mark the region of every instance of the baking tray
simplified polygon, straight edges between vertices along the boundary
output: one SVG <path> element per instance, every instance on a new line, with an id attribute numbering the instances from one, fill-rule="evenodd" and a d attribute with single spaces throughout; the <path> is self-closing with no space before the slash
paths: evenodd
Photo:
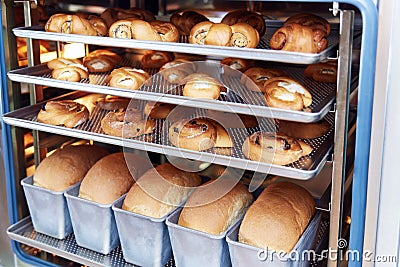
<path id="1" fill-rule="evenodd" d="M 134 265 L 127 263 L 123 258 L 122 250 L 119 246 L 107 255 L 95 252 L 91 250 L 80 247 L 76 244 L 75 236 L 72 234 L 63 239 L 58 239 L 36 232 L 33 227 L 30 216 L 25 218 L 8 227 L 7 232 L 8 236 L 13 240 L 42 250 L 51 253 L 58 255 L 65 258 L 79 263 L 83 265 L 104 267 L 115 266 L 133 267 Z M 329 230 L 329 221 L 323 220 L 318 231 L 316 248 L 321 248 L 316 252 L 321 254 L 321 250 L 326 248 L 324 246 Z M 174 260 L 172 258 L 164 267 L 176 267 Z M 311 266 L 318 266 L 318 258 L 317 261 L 312 263 Z"/>
<path id="2" fill-rule="evenodd" d="M 241 73 L 237 72 L 233 76 L 225 73 L 224 69 L 218 61 L 208 61 L 196 62 L 199 72 L 205 72 L 219 79 L 228 89 L 228 93 L 222 93 L 218 100 L 212 100 L 192 98 L 186 97 L 182 95 L 182 87 L 169 84 L 163 78 L 160 74 L 153 75 L 150 79 L 152 83 L 151 86 L 143 86 L 138 90 L 135 91 L 109 87 L 106 78 L 110 72 L 90 74 L 88 79 L 84 79 L 79 82 L 70 82 L 57 80 L 51 78 L 51 70 L 44 64 L 15 70 L 8 72 L 8 76 L 12 81 L 26 83 L 31 83 L 41 85 L 95 93 L 109 94 L 142 100 L 159 101 L 179 105 L 193 107 L 200 107 L 220 111 L 226 111 L 263 117 L 269 117 L 286 120 L 306 122 L 312 122 L 317 121 L 324 117 L 332 107 L 336 94 L 336 83 L 320 83 L 304 76 L 304 66 L 298 65 L 287 65 L 272 63 L 264 63 L 265 66 L 284 70 L 290 76 L 300 81 L 309 90 L 313 97 L 313 102 L 308 111 L 296 111 L 267 107 L 263 95 L 264 94 L 247 90 L 245 86 L 240 82 Z M 129 66 L 137 68 L 141 68 L 140 61 L 134 60 L 129 60 L 125 58 L 118 67 L 123 66 Z M 357 84 L 357 70 L 353 70 L 351 88 L 354 89 Z M 150 74 L 154 74 L 158 71 L 154 69 L 146 69 Z"/>
<path id="3" fill-rule="evenodd" d="M 310 255 L 313 256 L 311 250 L 315 249 L 315 246 L 317 239 L 321 221 L 321 212 L 317 211 L 313 218 L 296 244 L 291 253 L 287 254 L 282 254 L 274 251 L 261 249 L 247 244 L 241 243 L 237 241 L 240 224 L 238 224 L 227 234 L 226 239 L 229 246 L 229 250 L 232 262 L 232 267 L 246 266 L 259 267 L 265 266 L 276 267 L 307 267 L 312 259 L 306 258 Z M 314 254 L 315 259 L 319 257 Z M 309 252 L 311 253 L 303 253 L 303 251 Z"/>
<path id="4" fill-rule="evenodd" d="M 67 189 L 62 191 L 53 191 L 33 185 L 33 176 L 25 178 L 21 181 L 34 227 L 36 231 L 59 239 L 63 239 L 73 231 L 66 200 L 63 194 L 66 190 L 77 187 L 80 183 L 71 186 Z"/>
<path id="5" fill-rule="evenodd" d="M 334 114 L 329 112 L 325 118 L 331 125 L 330 131 L 325 135 L 319 138 L 304 140 L 313 147 L 313 152 L 309 155 L 293 163 L 283 166 L 274 165 L 246 159 L 241 151 L 241 147 L 246 137 L 255 131 L 264 130 L 274 130 L 274 126 L 270 124 L 270 119 L 264 119 L 259 122 L 259 127 L 248 129 L 239 129 L 229 128 L 227 129 L 233 140 L 234 146 L 231 157 L 220 154 L 218 149 L 212 149 L 202 152 L 179 148 L 172 146 L 169 141 L 167 135 L 168 127 L 163 127 L 165 121 L 161 120 L 156 120 L 156 128 L 152 134 L 135 138 L 123 138 L 106 135 L 102 131 L 100 122 L 107 112 L 97 107 L 96 106 L 91 115 L 90 120 L 75 128 L 68 128 L 61 126 L 55 126 L 37 122 L 37 115 L 43 103 L 22 108 L 4 115 L 3 118 L 4 122 L 15 126 L 73 137 L 91 140 L 125 147 L 138 149 L 190 159 L 228 166 L 235 168 L 251 170 L 261 173 L 267 173 L 292 178 L 306 180 L 312 178 L 318 174 L 326 162 L 333 145 L 334 127 Z"/>
<path id="6" fill-rule="evenodd" d="M 153 218 L 121 209 L 124 198 L 118 201 L 112 206 L 117 224 L 117 226 L 124 258 L 128 262 L 142 266 L 162 266 L 172 258 L 172 250 L 167 227 L 165 221 L 169 214 L 161 218 Z"/>
<path id="7" fill-rule="evenodd" d="M 17 37 L 21 37 L 54 41 L 71 42 L 83 43 L 104 46 L 132 48 L 133 49 L 148 49 L 184 53 L 215 56 L 222 57 L 235 57 L 260 60 L 304 64 L 309 64 L 318 62 L 328 58 L 330 56 L 336 56 L 337 52 L 338 40 L 339 32 L 335 26 L 328 38 L 328 48 L 319 53 L 305 53 L 274 50 L 270 49 L 269 45 L 269 41 L 274 32 L 282 25 L 282 21 L 267 21 L 267 33 L 261 38 L 257 48 L 241 48 L 218 46 L 190 44 L 183 35 L 178 43 L 168 42 L 164 42 L 144 41 L 132 39 L 119 39 L 107 37 L 90 36 L 77 34 L 66 34 L 50 32 L 46 32 L 42 26 L 22 27 L 14 28 L 13 31 Z"/>
<path id="8" fill-rule="evenodd" d="M 176 265 L 182 267 L 200 267 L 204 266 L 215 267 L 230 267 L 231 265 L 230 257 L 227 243 L 225 239 L 227 232 L 238 224 L 238 222 L 236 222 L 232 225 L 224 232 L 219 235 L 214 235 L 177 225 L 182 208 L 180 208 L 173 212 L 167 219 L 166 223 L 168 227 Z"/>
<path id="9" fill-rule="evenodd" d="M 66 191 L 64 195 L 66 198 L 73 228 L 77 244 L 81 246 L 103 254 L 108 254 L 119 245 L 119 237 L 114 215 L 111 206 L 122 197 L 110 204 L 101 204 L 78 197 L 79 187 L 75 187 Z"/>

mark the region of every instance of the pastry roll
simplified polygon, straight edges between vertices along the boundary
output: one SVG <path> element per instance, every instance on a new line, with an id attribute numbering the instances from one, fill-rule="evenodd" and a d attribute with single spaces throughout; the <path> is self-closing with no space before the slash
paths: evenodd
<path id="1" fill-rule="evenodd" d="M 107 33 L 107 26 L 103 20 L 99 17 L 91 15 L 86 19 L 76 15 L 60 14 L 55 14 L 49 18 L 45 25 L 45 31 L 52 32 L 64 33 L 69 34 L 80 34 L 94 36 L 105 36 Z"/>
<path id="2" fill-rule="evenodd" d="M 247 89 L 248 89 L 255 92 L 265 92 L 265 89 L 264 85 L 266 81 L 274 77 L 286 77 L 287 75 L 284 71 L 277 69 L 268 68 L 256 67 L 252 67 L 244 72 L 241 78 L 241 83 L 245 84 Z M 253 85 L 255 84 L 256 86 Z"/>
<path id="3" fill-rule="evenodd" d="M 220 22 L 229 25 L 233 25 L 237 23 L 244 23 L 248 24 L 257 30 L 260 36 L 264 35 L 266 30 L 266 26 L 264 18 L 259 14 L 255 12 L 244 10 L 235 10 L 237 11 L 232 11 L 226 14 Z"/>
<path id="4" fill-rule="evenodd" d="M 134 90 L 138 90 L 145 82 L 149 80 L 150 76 L 148 73 L 143 70 L 139 69 L 131 68 L 127 67 L 123 67 L 118 69 L 114 69 L 107 78 L 106 81 L 108 81 L 110 85 L 110 86 L 118 88 Z"/>
<path id="5" fill-rule="evenodd" d="M 38 122 L 54 125 L 64 125 L 65 127 L 72 128 L 77 126 L 83 123 L 88 120 L 89 116 L 89 112 L 87 108 L 83 105 L 78 103 L 71 100 L 64 100 L 60 101 L 49 101 L 45 104 L 42 107 L 38 114 L 37 118 Z"/>
<path id="6" fill-rule="evenodd" d="M 208 18 L 197 12 L 193 11 L 186 11 L 181 14 L 173 14 L 170 19 L 170 22 L 175 25 L 178 29 L 181 35 L 189 35 L 191 30 L 193 26 L 199 23 L 204 21 L 208 21 Z"/>
<path id="7" fill-rule="evenodd" d="M 83 62 L 84 66 L 90 71 L 88 72 L 107 72 L 112 70 L 117 64 L 121 62 L 121 57 L 117 54 L 111 51 L 103 49 L 101 49 L 93 51 L 86 56 L 84 57 Z"/>
<path id="8" fill-rule="evenodd" d="M 144 68 L 160 68 L 165 64 L 168 62 L 172 61 L 174 59 L 174 55 L 172 52 L 158 51 L 154 51 L 150 50 L 152 51 L 146 51 L 141 60 L 141 63 Z"/>
<path id="9" fill-rule="evenodd" d="M 286 165 L 294 162 L 298 160 L 302 157 L 308 155 L 312 152 L 312 147 L 303 141 L 281 134 L 272 132 L 257 132 L 247 137 L 247 138 L 243 144 L 242 151 L 246 158 L 249 158 L 250 160 L 263 162 L 278 165 Z"/>

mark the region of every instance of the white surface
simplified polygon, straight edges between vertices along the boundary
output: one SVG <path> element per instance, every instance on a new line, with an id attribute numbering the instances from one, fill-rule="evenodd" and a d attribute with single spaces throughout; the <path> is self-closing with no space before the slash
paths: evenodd
<path id="1" fill-rule="evenodd" d="M 400 2 L 396 0 L 387 0 L 379 2 L 379 27 L 376 74 L 371 152 L 369 176 L 368 193 L 364 249 L 373 252 L 373 257 L 392 256 L 397 257 L 397 262 L 382 262 L 382 258 L 377 258 L 376 263 L 364 259 L 363 266 L 398 266 L 399 258 L 399 231 L 400 211 L 397 206 L 400 202 L 399 185 L 400 161 L 397 152 L 400 148 L 398 137 L 400 133 L 400 106 L 397 102 L 400 98 L 400 89 L 397 85 L 400 81 L 400 54 L 398 48 L 400 44 L 400 33 L 396 27 L 400 22 L 398 14 L 400 10 Z"/>

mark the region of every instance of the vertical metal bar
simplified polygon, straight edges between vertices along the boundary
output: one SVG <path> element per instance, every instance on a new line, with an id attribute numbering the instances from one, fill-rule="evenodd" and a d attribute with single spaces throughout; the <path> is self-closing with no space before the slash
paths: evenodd
<path id="1" fill-rule="evenodd" d="M 354 11 L 349 11 L 345 10 L 340 12 L 340 33 L 339 46 L 338 69 L 338 76 L 337 89 L 335 122 L 336 120 L 335 131 L 334 148 L 333 163 L 332 182 L 331 205 L 329 244 L 329 248 L 336 253 L 337 256 L 341 255 L 339 250 L 344 248 L 345 242 L 339 243 L 341 236 L 342 229 L 343 205 L 344 194 L 343 190 L 345 178 L 346 154 L 348 123 L 349 95 L 351 67 Z M 340 257 L 337 257 L 337 262 L 333 259 L 328 259 L 328 267 L 337 266 L 340 262 Z"/>

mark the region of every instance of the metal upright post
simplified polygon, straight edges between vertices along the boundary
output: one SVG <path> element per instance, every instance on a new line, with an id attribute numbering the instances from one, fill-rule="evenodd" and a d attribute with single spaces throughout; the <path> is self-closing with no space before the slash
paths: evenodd
<path id="1" fill-rule="evenodd" d="M 337 266 L 340 262 L 343 249 L 347 246 L 346 240 L 341 239 L 342 228 L 344 188 L 346 164 L 346 154 L 348 126 L 349 92 L 351 76 L 352 43 L 353 37 L 354 11 L 344 10 L 340 12 L 340 37 L 339 44 L 338 73 L 335 120 L 336 121 L 335 130 L 333 162 L 332 182 L 331 205 L 329 243 L 329 248 L 334 254 L 329 253 L 328 255 L 335 255 L 337 260 L 328 257 L 328 267 Z"/>

